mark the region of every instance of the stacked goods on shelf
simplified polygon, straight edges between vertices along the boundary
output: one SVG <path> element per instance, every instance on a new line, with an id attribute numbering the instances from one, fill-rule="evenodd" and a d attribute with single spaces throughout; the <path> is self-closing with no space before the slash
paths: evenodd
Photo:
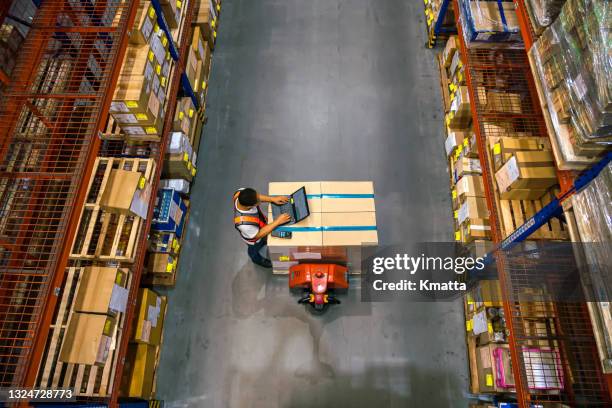
<path id="1" fill-rule="evenodd" d="M 446 128 L 445 151 L 448 158 L 451 177 L 450 183 L 454 218 L 455 222 L 455 240 L 466 244 L 490 239 L 490 229 L 482 179 L 482 172 L 476 140 L 472 127 L 471 109 L 468 89 L 465 85 L 465 79 L 464 68 L 457 48 L 458 44 L 456 36 L 451 36 L 447 42 L 445 49 L 440 55 L 441 74 L 447 83 L 442 82 L 442 89 L 449 89 L 449 102 L 446 115 Z"/>
<path id="2" fill-rule="evenodd" d="M 120 74 L 110 110 L 111 116 L 121 129 L 129 138 L 159 141 L 161 139 L 166 109 L 166 103 L 170 73 L 173 63 L 169 49 L 170 42 L 174 40 L 167 37 L 166 33 L 158 26 L 156 12 L 150 1 L 140 3 L 135 26 L 130 36 L 131 43 L 128 47 L 124 63 Z M 166 21 L 172 20 L 166 15 Z"/>
<path id="3" fill-rule="evenodd" d="M 425 10 L 426 22 L 428 30 L 430 46 L 433 46 L 438 37 L 452 31 L 456 32 L 454 13 L 449 0 L 425 0 Z M 436 32 L 437 28 L 441 32 Z M 441 15 L 442 11 L 445 13 Z"/>
<path id="4" fill-rule="evenodd" d="M 124 268 L 97 266 L 67 268 L 66 280 L 64 288 L 60 296 L 58 309 L 46 341 L 46 352 L 41 362 L 35 385 L 44 388 L 56 387 L 71 388 L 77 396 L 96 397 L 107 397 L 111 391 L 113 378 L 118 357 L 118 345 L 124 333 L 125 315 L 128 299 L 128 292 L 132 277 L 128 270 Z"/>
<path id="5" fill-rule="evenodd" d="M 131 397 L 149 399 L 154 396 L 155 378 L 156 370 L 159 363 L 160 350 L 163 337 L 163 327 L 167 306 L 166 298 L 149 289 L 143 288 L 139 290 L 136 311 L 132 325 L 133 329 L 130 337 L 124 370 L 119 391 L 122 397 Z"/>
<path id="6" fill-rule="evenodd" d="M 350 273 L 361 273 L 361 251 L 363 246 L 376 246 L 378 242 L 373 182 L 320 182 L 269 182 L 269 194 L 273 196 L 278 195 L 289 195 L 304 186 L 308 196 L 309 216 L 295 224 L 279 228 L 292 233 L 292 237 L 287 239 L 268 236 L 268 247 L 274 274 L 288 274 L 290 267 L 305 259 L 324 260 L 330 262 L 336 262 L 347 266 Z M 273 220 L 271 207 L 268 213 L 268 220 Z"/>
<path id="7" fill-rule="evenodd" d="M 98 157 L 95 162 L 94 169 L 88 185 L 87 197 L 83 208 L 70 254 L 70 259 L 106 262 L 133 262 L 136 250 L 136 241 L 142 227 L 143 221 L 147 216 L 147 210 L 151 197 L 151 181 L 156 167 L 154 159 L 109 158 Z"/>
<path id="8" fill-rule="evenodd" d="M 553 143 L 553 150 L 560 169 L 567 170 L 578 170 L 586 168 L 598 160 L 598 156 L 608 149 L 612 141 L 612 63 L 610 59 L 610 43 L 608 33 L 610 4 L 605 0 L 570 0 L 565 3 L 557 20 L 546 30 L 532 48 L 529 54 L 541 102 L 543 106 L 549 134 Z"/>
<path id="9" fill-rule="evenodd" d="M 164 286 L 174 286 L 176 279 L 178 258 L 186 224 L 188 219 L 189 201 L 183 198 L 177 190 L 161 188 L 158 192 L 151 229 L 152 230 L 149 242 L 149 251 L 147 255 L 145 274 L 142 281 L 146 284 Z"/>
<path id="10" fill-rule="evenodd" d="M 217 34 L 218 22 L 217 15 L 220 10 L 220 4 L 213 0 L 196 0 L 196 12 L 193 17 L 192 24 L 195 28 L 197 26 L 201 30 L 201 34 L 204 40 L 208 42 L 210 49 L 214 49 Z"/>
<path id="11" fill-rule="evenodd" d="M 512 0 L 487 1 L 485 0 L 459 0 L 462 27 L 466 45 L 469 47 L 492 47 L 511 46 L 521 42 L 521 35 L 514 3 Z"/>
<path id="12" fill-rule="evenodd" d="M 15 26 L 8 23 L 9 22 L 4 22 L 0 27 L 0 70 L 7 75 L 10 75 L 15 65 L 20 45 L 24 42 L 24 37 Z"/>
<path id="13" fill-rule="evenodd" d="M 556 18 L 560 12 L 562 7 L 566 0 L 526 0 L 525 3 L 531 24 L 537 34 L 540 35 L 546 27 L 550 26 Z"/>
<path id="14" fill-rule="evenodd" d="M 586 244 L 575 249 L 582 248 L 585 260 L 585 270 L 588 270 L 589 292 L 593 301 L 588 304 L 592 323 L 604 372 L 608 374 L 612 373 L 612 307 L 610 301 L 612 293 L 610 270 L 612 263 L 612 252 L 609 247 L 612 239 L 612 164 L 609 164 L 592 183 L 583 190 L 572 197 L 572 205 L 577 227 L 579 240 Z"/>

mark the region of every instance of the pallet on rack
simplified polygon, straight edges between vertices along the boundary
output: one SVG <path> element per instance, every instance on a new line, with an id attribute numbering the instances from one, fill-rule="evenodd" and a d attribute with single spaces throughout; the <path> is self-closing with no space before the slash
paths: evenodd
<path id="1" fill-rule="evenodd" d="M 107 397 L 112 389 L 118 354 L 118 345 L 123 335 L 124 314 L 120 313 L 117 318 L 117 324 L 112 337 L 111 349 L 104 366 L 66 363 L 59 361 L 59 355 L 62 345 L 64 336 L 73 314 L 73 302 L 80 285 L 83 267 L 68 267 L 66 279 L 55 319 L 51 326 L 41 364 L 39 368 L 35 386 L 39 388 L 68 388 L 73 389 L 76 396 L 83 397 Z M 128 275 L 128 288 L 131 283 L 131 275 Z"/>
<path id="2" fill-rule="evenodd" d="M 443 64 L 442 59 L 442 53 L 438 53 L 436 57 L 440 78 L 440 84 L 442 97 L 443 101 L 444 113 L 446 114 L 450 109 L 450 105 L 451 103 L 450 98 L 449 85 L 449 81 L 446 69 Z"/>
<path id="3" fill-rule="evenodd" d="M 521 226 L 551 201 L 551 194 L 546 194 L 545 196 L 537 200 L 499 200 L 499 206 L 501 210 L 501 226 L 504 237 L 509 235 Z M 559 219 L 553 218 L 530 236 L 530 239 L 565 240 L 569 240 L 569 234 L 566 226 Z M 556 195 L 559 190 L 554 190 L 552 194 Z"/>
<path id="4" fill-rule="evenodd" d="M 112 168 L 143 173 L 145 180 L 150 181 L 155 168 L 155 161 L 151 159 L 127 158 L 111 158 L 97 157 L 92 175 L 89 181 L 86 202 L 83 208 L 69 259 L 76 260 L 91 260 L 125 262 L 133 262 L 136 249 L 136 242 L 144 221 L 139 217 L 123 214 L 112 213 L 104 210 L 99 204 Z"/>

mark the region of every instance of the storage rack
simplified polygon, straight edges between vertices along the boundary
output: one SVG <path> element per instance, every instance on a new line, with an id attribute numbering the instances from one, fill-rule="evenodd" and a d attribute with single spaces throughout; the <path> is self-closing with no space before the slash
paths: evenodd
<path id="1" fill-rule="evenodd" d="M 456 29 L 454 25 L 449 26 L 444 24 L 447 13 L 452 6 L 451 0 L 441 0 L 441 4 L 437 15 L 434 15 L 432 11 L 426 6 L 433 0 L 424 0 L 425 6 L 425 14 L 428 31 L 428 47 L 431 48 L 435 47 L 437 40 L 441 38 L 446 38 L 450 35 L 456 33 Z"/>
<path id="2" fill-rule="evenodd" d="M 102 0 L 95 3 L 64 0 L 45 0 L 37 14 L 12 75 L 0 97 L 0 302 L 2 308 L 0 315 L 0 386 L 32 387 L 36 383 L 39 366 L 46 353 L 47 338 L 69 266 L 76 263 L 69 258 L 86 195 L 89 180 L 98 156 L 134 159 L 153 159 L 156 164 L 151 180 L 152 194 L 146 219 L 136 239 L 134 261 L 129 265 L 131 278 L 128 303 L 123 319 L 123 332 L 129 333 L 135 311 L 137 293 L 143 269 L 148 237 L 163 160 L 179 91 L 191 97 L 201 116 L 203 112 L 185 74 L 186 56 L 192 32 L 191 23 L 195 0 L 184 1 L 186 8 L 178 43 L 170 42 L 170 53 L 175 63 L 169 81 L 167 108 L 161 141 L 142 144 L 135 151 L 129 142 L 108 137 L 109 109 L 128 43 L 128 34 L 134 22 L 140 0 Z M 116 407 L 129 336 L 119 336 L 116 361 L 109 389 L 105 395 L 84 399 L 102 401 Z M 164 19 L 159 0 L 152 0 L 158 23 L 169 39 L 173 38 Z"/>
<path id="3" fill-rule="evenodd" d="M 500 250 L 495 256 L 501 288 L 503 305 L 509 332 L 508 340 L 516 389 L 516 397 L 521 408 L 528 408 L 535 403 L 554 402 L 587 404 L 591 406 L 610 406 L 610 398 L 597 356 L 596 346 L 587 308 L 584 304 L 537 302 L 519 302 L 521 292 L 530 289 L 530 282 L 534 279 L 528 259 L 508 260 Z M 474 127 L 480 157 L 486 200 L 490 218 L 492 240 L 495 244 L 509 246 L 514 243 L 525 239 L 538 228 L 530 225 L 536 216 L 542 224 L 559 214 L 556 207 L 553 212 L 551 207 L 537 212 L 515 231 L 504 229 L 502 225 L 500 204 L 494 184 L 486 137 L 496 135 L 495 125 L 508 120 L 519 123 L 523 130 L 539 136 L 547 136 L 547 132 L 525 49 L 501 48 L 493 52 L 489 49 L 468 49 L 463 36 L 459 13 L 455 14 L 458 32 L 459 50 L 465 70 Z M 531 364 L 530 357 L 524 350 L 534 339 L 560 351 L 559 357 L 563 372 L 553 376 L 555 380 L 562 380 L 563 390 L 559 393 L 549 393 L 530 388 L 527 376 L 527 366 Z M 477 92 L 498 81 L 512 83 L 513 91 L 524 95 L 521 114 L 490 112 L 480 103 Z M 596 174 L 595 170 L 574 182 L 575 174 L 563 171 L 557 171 L 562 193 L 560 197 L 565 198 L 584 183 L 592 179 Z M 520 0 L 515 0 L 521 28 L 527 49 L 533 44 L 533 31 L 528 23 L 524 2 Z M 545 318 L 549 327 L 542 332 L 528 333 L 524 330 L 530 318 Z M 567 265 L 572 259 L 558 259 L 558 266 Z M 458 0 L 453 0 L 455 9 L 459 10 Z M 609 156 L 598 165 L 604 165 Z"/>

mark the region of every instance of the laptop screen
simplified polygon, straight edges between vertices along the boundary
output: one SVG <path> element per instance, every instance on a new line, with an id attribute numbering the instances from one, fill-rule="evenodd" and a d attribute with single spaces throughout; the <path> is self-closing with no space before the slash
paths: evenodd
<path id="1" fill-rule="evenodd" d="M 297 191 L 293 194 L 295 213 L 296 217 L 296 221 L 299 221 L 307 217 L 309 214 L 306 192 L 304 187 Z"/>

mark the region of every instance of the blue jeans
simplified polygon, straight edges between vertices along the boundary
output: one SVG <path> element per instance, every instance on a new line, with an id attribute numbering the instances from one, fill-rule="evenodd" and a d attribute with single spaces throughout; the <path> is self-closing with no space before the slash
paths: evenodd
<path id="1" fill-rule="evenodd" d="M 251 260 L 256 264 L 261 265 L 266 261 L 270 261 L 268 259 L 263 257 L 260 253 L 260 249 L 267 244 L 267 238 L 263 238 L 256 243 L 252 245 L 248 245 L 248 254 Z"/>

